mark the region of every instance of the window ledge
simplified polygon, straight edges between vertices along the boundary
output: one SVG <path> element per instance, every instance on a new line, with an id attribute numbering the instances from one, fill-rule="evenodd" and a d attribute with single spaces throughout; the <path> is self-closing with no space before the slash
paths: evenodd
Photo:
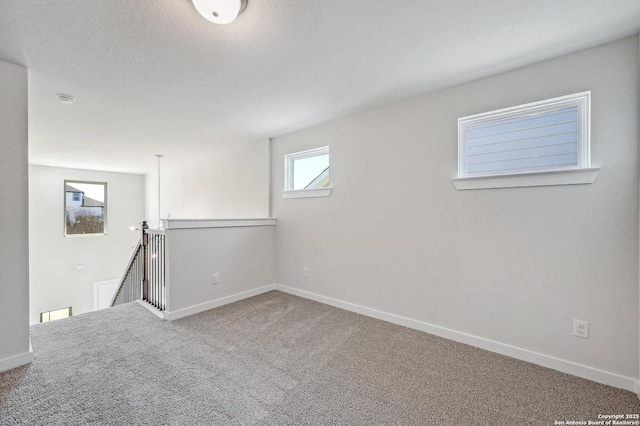
<path id="1" fill-rule="evenodd" d="M 332 188 L 321 188 L 319 189 L 293 190 L 287 191 L 283 191 L 282 194 L 283 198 L 287 199 L 292 198 L 305 198 L 322 197 L 326 197 L 330 196 Z"/>
<path id="2" fill-rule="evenodd" d="M 272 218 L 239 218 L 237 219 L 162 219 L 162 230 L 147 230 L 148 233 L 163 234 L 165 230 L 188 229 L 215 228 L 245 227 L 264 226 L 274 226 L 276 223 L 276 219 Z"/>
<path id="3" fill-rule="evenodd" d="M 540 172 L 491 176 L 456 178 L 452 179 L 457 190 L 489 189 L 496 188 L 529 187 L 534 186 L 545 186 L 564 185 L 587 184 L 593 183 L 600 169 L 601 168 L 585 168 L 581 169 Z"/>

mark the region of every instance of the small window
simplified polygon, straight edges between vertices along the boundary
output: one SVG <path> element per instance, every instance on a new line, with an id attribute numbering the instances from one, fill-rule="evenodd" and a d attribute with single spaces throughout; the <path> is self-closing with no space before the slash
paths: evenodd
<path id="1" fill-rule="evenodd" d="M 285 156 L 285 198 L 300 197 L 327 196 L 330 195 L 330 175 L 329 146 L 290 154 Z"/>
<path id="2" fill-rule="evenodd" d="M 40 313 L 40 322 L 42 323 L 69 317 L 73 316 L 72 315 L 72 307 L 64 308 Z"/>
<path id="3" fill-rule="evenodd" d="M 64 181 L 64 236 L 79 235 L 106 235 L 106 183 L 94 182 L 70 181 Z"/>
<path id="4" fill-rule="evenodd" d="M 572 171 L 590 168 L 590 91 L 461 118 L 458 121 L 458 179 L 482 177 L 505 176 L 542 172 L 565 171 Z"/>

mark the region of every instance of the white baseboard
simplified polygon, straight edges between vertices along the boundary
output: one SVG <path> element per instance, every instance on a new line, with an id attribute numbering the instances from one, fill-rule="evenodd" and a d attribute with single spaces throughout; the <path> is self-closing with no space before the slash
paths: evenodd
<path id="1" fill-rule="evenodd" d="M 465 333 L 374 309 L 294 288 L 276 284 L 274 289 L 287 293 L 381 320 L 414 329 L 504 355 L 603 384 L 634 392 L 640 397 L 640 383 L 637 379 L 616 374 L 532 351 Z"/>
<path id="2" fill-rule="evenodd" d="M 518 359 L 596 382 L 634 392 L 640 397 L 640 381 L 634 378 L 624 376 L 521 348 L 458 331 L 355 304 L 310 292 L 278 284 L 271 284 L 170 312 L 165 311 L 161 317 L 170 321 L 175 320 L 271 291 L 276 290 L 336 307 L 342 309 L 424 332 Z M 2 371 L 2 361 L 0 361 L 0 371 Z"/>
<path id="3" fill-rule="evenodd" d="M 166 311 L 164 313 L 164 318 L 170 321 L 182 318 L 208 310 L 231 303 L 235 302 L 270 291 L 276 290 L 276 284 L 271 284 L 265 286 L 213 300 L 200 304 L 170 312 Z"/>
<path id="4" fill-rule="evenodd" d="M 0 360 L 0 372 L 7 371 L 32 362 L 33 360 L 33 350 L 30 341 L 29 344 L 29 350 L 28 352 L 16 355 Z"/>
<path id="5" fill-rule="evenodd" d="M 149 303 L 149 302 L 141 300 L 142 299 L 137 299 L 136 302 L 158 317 L 162 319 L 166 319 L 165 316 L 165 312 L 158 309 L 154 306 Z"/>

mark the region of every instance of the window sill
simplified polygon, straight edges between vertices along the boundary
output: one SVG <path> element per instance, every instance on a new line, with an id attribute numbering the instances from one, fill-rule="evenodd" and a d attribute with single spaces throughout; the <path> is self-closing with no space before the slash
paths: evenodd
<path id="1" fill-rule="evenodd" d="M 283 191 L 282 195 L 284 199 L 295 198 L 307 198 L 322 197 L 326 197 L 330 196 L 332 188 L 323 188 L 319 189 L 313 189 L 299 190 Z"/>
<path id="2" fill-rule="evenodd" d="M 487 189 L 521 187 L 544 186 L 565 185 L 588 184 L 593 183 L 600 169 L 601 168 L 586 168 L 581 169 L 528 173 L 508 175 L 456 178 L 452 179 L 457 190 Z"/>
<path id="3" fill-rule="evenodd" d="M 149 229 L 147 232 L 156 234 L 165 232 L 165 230 L 188 229 L 213 228 L 247 227 L 262 226 L 274 226 L 276 223 L 276 219 L 270 218 L 250 218 L 246 219 L 162 219 L 162 231 Z"/>

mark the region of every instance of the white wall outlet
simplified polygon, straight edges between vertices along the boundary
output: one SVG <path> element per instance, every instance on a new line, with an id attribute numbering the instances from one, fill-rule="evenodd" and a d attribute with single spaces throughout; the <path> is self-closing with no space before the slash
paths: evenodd
<path id="1" fill-rule="evenodd" d="M 305 278 L 309 278 L 309 268 L 307 267 L 305 267 L 303 271 L 303 274 Z"/>
<path id="2" fill-rule="evenodd" d="M 212 285 L 216 285 L 219 284 L 219 275 L 218 273 L 214 273 L 213 275 L 212 273 L 212 279 L 211 283 Z"/>
<path id="3" fill-rule="evenodd" d="M 579 337 L 585 338 L 589 338 L 589 332 L 588 321 L 573 319 L 573 335 Z"/>

